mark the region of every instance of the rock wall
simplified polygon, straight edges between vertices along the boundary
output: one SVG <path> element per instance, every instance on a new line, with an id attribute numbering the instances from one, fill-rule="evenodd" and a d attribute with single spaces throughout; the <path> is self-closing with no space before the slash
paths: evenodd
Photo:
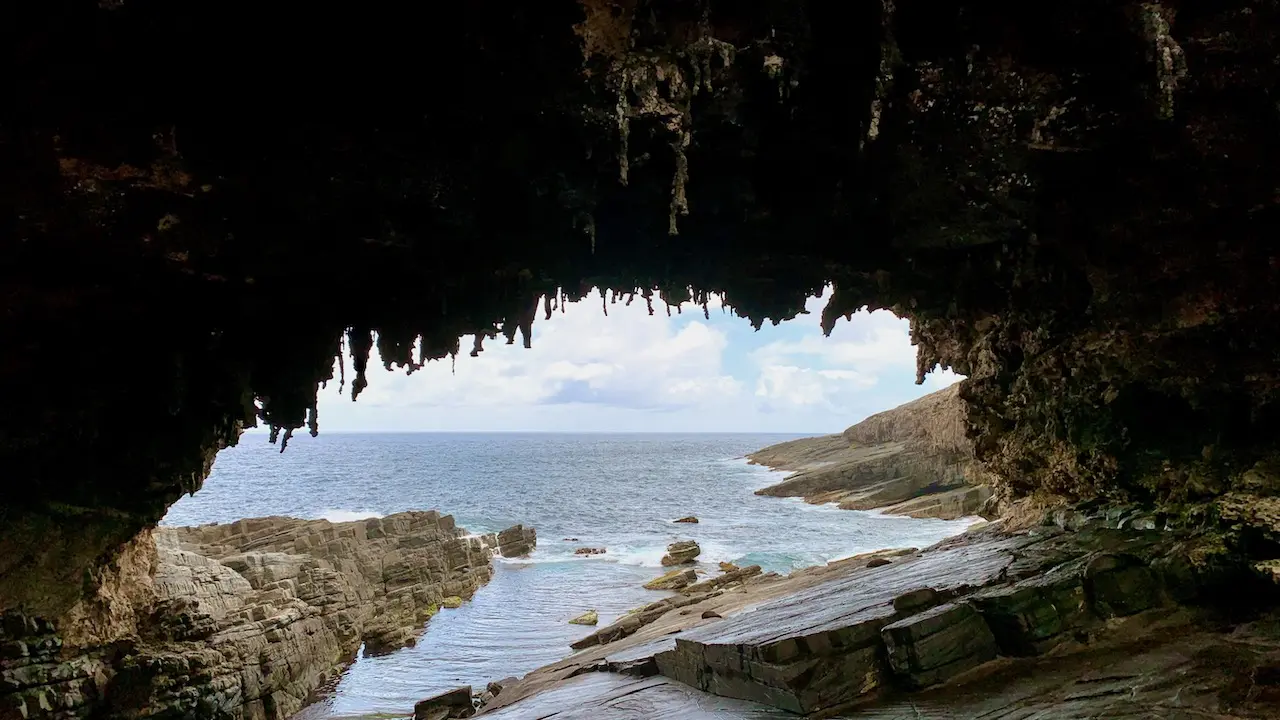
<path id="1" fill-rule="evenodd" d="M 755 494 L 779 497 L 803 497 L 811 503 L 838 503 L 842 509 L 865 510 L 881 508 L 892 514 L 949 519 L 978 514 L 991 494 L 987 477 L 974 458 L 974 449 L 965 432 L 966 406 L 960 398 L 960 386 L 956 384 L 885 412 L 877 413 L 835 435 L 794 440 L 761 449 L 748 456 L 749 462 L 794 472 L 781 482 L 759 490 Z"/>
<path id="2" fill-rule="evenodd" d="M 399 513 L 382 518 L 343 523 L 272 517 L 190 528 L 163 528 L 139 537 L 101 577 L 90 600 L 83 601 L 57 623 L 14 613 L 5 615 L 0 663 L 0 718 L 160 718 L 195 717 L 269 720 L 288 717 L 304 705 L 313 692 L 335 678 L 363 646 L 366 653 L 386 652 L 415 642 L 424 625 L 449 598 L 468 598 L 492 576 L 491 557 L 498 549 L 498 536 L 467 537 L 449 516 L 432 511 Z M 518 528 L 515 533 L 529 549 L 534 541 L 532 528 Z"/>

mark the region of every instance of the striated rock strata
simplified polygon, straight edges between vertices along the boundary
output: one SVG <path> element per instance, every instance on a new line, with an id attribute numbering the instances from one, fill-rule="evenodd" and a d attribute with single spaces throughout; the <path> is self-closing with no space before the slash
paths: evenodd
<path id="1" fill-rule="evenodd" d="M 965 431 L 965 409 L 957 384 L 897 407 L 874 415 L 836 435 L 798 439 L 768 447 L 748 455 L 750 462 L 793 473 L 780 483 L 758 490 L 756 494 L 780 497 L 803 497 L 810 503 L 838 503 L 842 509 L 867 510 L 879 508 L 890 514 L 951 519 L 978 514 L 991 494 Z"/>
<path id="2" fill-rule="evenodd" d="M 625 718 L 627 707 L 667 706 L 670 717 L 711 718 L 717 701 L 703 693 L 745 701 L 741 716 L 772 717 L 769 708 L 823 717 L 846 713 L 904 720 L 921 717 L 1177 717 L 1272 718 L 1280 690 L 1275 671 L 1280 654 L 1280 623 L 1275 613 L 1277 588 L 1242 565 L 1214 558 L 1215 537 L 1194 531 L 1140 529 L 1142 513 L 1106 511 L 1051 514 L 1045 523 L 1021 531 L 1004 520 L 924 550 L 868 554 L 782 577 L 757 576 L 738 589 L 665 601 L 645 609 L 647 622 L 639 627 L 602 629 L 574 656 L 528 675 L 485 706 L 483 715 L 503 720 L 542 718 Z M 626 707 L 616 703 L 621 687 L 634 694 Z M 678 698 L 672 696 L 669 681 L 686 686 Z"/>
<path id="3" fill-rule="evenodd" d="M 189 717 L 264 720 L 289 717 L 349 663 L 363 644 L 366 653 L 384 652 L 414 643 L 425 624 L 449 598 L 468 598 L 491 577 L 497 535 L 467 537 L 450 516 L 432 512 L 401 512 L 384 518 L 342 523 L 271 517 L 196 527 L 158 529 L 137 541 L 115 579 L 101 588 L 99 602 L 69 615 L 61 627 L 15 614 L 6 615 L 0 645 L 0 718 L 110 718 Z"/>

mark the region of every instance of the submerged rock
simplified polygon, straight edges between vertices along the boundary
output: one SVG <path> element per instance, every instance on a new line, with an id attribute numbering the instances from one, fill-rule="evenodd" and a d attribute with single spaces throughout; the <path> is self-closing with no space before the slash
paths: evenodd
<path id="1" fill-rule="evenodd" d="M 598 622 L 598 614 L 596 610 L 589 610 L 581 615 L 569 620 L 569 624 L 595 626 Z"/>
<path id="2" fill-rule="evenodd" d="M 604 548 L 581 547 L 575 550 L 574 555 L 591 555 L 606 554 L 606 549 Z"/>
<path id="3" fill-rule="evenodd" d="M 463 686 L 447 692 L 422 700 L 415 704 L 413 720 L 449 720 L 455 718 L 471 718 L 475 713 L 471 686 Z"/>
<path id="4" fill-rule="evenodd" d="M 689 540 L 687 541 L 678 541 L 667 546 L 667 554 L 662 558 L 661 563 L 664 566 L 669 566 L 693 563 L 701 551 L 700 546 L 694 541 Z"/>
<path id="5" fill-rule="evenodd" d="M 694 516 L 688 516 L 672 521 L 676 523 L 699 524 L 699 519 Z"/>
<path id="6" fill-rule="evenodd" d="M 698 581 L 696 573 L 693 569 L 676 569 L 668 572 L 644 584 L 644 589 L 657 590 L 678 590 Z"/>

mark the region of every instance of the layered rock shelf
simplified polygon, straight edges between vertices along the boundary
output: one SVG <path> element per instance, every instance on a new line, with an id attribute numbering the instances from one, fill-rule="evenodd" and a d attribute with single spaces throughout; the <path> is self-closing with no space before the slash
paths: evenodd
<path id="1" fill-rule="evenodd" d="M 921 518 L 930 517 L 950 520 L 980 514 L 992 494 L 974 457 L 973 445 L 964 432 L 965 407 L 960 398 L 957 384 L 871 417 L 836 435 L 797 439 L 765 448 L 747 456 L 750 462 L 793 473 L 780 483 L 758 490 L 756 494 L 779 497 L 802 497 L 810 503 L 836 503 L 843 509 L 861 510 L 882 509 L 887 513 Z"/>
<path id="2" fill-rule="evenodd" d="M 1280 655 L 1280 624 L 1271 613 L 1277 588 L 1247 567 L 1214 560 L 1214 537 L 1202 533 L 1134 528 L 1145 515 L 1116 512 L 1061 512 L 1028 529 L 1017 530 L 1009 519 L 946 541 L 928 549 L 874 553 L 779 577 L 755 576 L 733 589 L 664 600 L 574 646 L 583 651 L 512 684 L 482 714 L 503 720 L 534 718 L 622 718 L 626 707 L 662 707 L 690 718 L 718 718 L 706 693 L 745 702 L 742 717 L 774 717 L 769 709 L 824 717 L 857 710 L 878 718 L 915 718 L 922 702 L 932 710 L 925 717 L 1027 716 L 1046 717 L 1186 717 L 1272 718 L 1280 690 L 1275 668 Z M 1236 595 L 1231 616 L 1220 615 L 1224 593 Z M 616 700 L 624 687 L 631 694 L 625 707 Z M 551 698 L 559 698 L 561 713 L 549 712 Z"/>
<path id="3" fill-rule="evenodd" d="M 358 649 L 379 654 L 414 643 L 427 621 L 444 607 L 458 605 L 492 577 L 491 557 L 502 545 L 498 535 L 467 536 L 449 516 L 432 511 L 398 513 L 386 517 L 342 523 L 271 517 L 189 528 L 163 528 L 146 535 L 132 552 L 144 559 L 99 592 L 100 606 L 73 613 L 65 627 L 11 613 L 5 616 L 0 665 L 0 718 L 76 718 L 217 717 L 265 720 L 288 717 L 355 658 Z M 526 553 L 536 540 L 531 528 L 509 531 L 507 549 Z M 130 617 L 124 619 L 124 599 L 131 599 Z"/>

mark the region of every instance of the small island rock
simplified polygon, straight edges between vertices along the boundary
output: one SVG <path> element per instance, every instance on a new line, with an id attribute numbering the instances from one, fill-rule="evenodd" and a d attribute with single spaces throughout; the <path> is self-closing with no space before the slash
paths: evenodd
<path id="1" fill-rule="evenodd" d="M 694 516 L 687 516 L 673 521 L 676 523 L 699 524 L 699 519 Z"/>
<path id="2" fill-rule="evenodd" d="M 664 566 L 670 566 L 693 563 L 701 551 L 700 546 L 694 541 L 678 541 L 667 546 L 667 554 L 662 558 L 661 563 Z"/>
<path id="3" fill-rule="evenodd" d="M 575 550 L 574 555 L 591 555 L 606 554 L 606 549 L 604 548 L 581 547 Z"/>
<path id="4" fill-rule="evenodd" d="M 585 613 L 568 621 L 570 624 L 581 625 L 586 625 L 593 626 L 598 624 L 598 614 L 596 610 L 590 610 Z"/>

